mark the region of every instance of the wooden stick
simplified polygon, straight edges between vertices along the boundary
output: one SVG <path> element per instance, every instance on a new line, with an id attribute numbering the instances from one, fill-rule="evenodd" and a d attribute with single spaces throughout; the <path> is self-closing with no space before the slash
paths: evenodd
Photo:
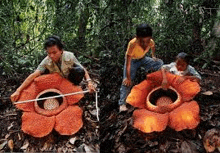
<path id="1" fill-rule="evenodd" d="M 84 91 L 83 91 L 71 93 L 65 94 L 54 96 L 47 97 L 35 99 L 28 100 L 15 102 L 12 104 L 18 104 L 32 102 L 38 100 L 43 100 L 55 98 L 63 97 L 73 95 L 87 93 L 90 91 L 88 90 Z"/>
<path id="2" fill-rule="evenodd" d="M 97 121 L 99 121 L 99 114 L 98 101 L 98 92 L 95 92 L 96 104 L 97 116 Z"/>

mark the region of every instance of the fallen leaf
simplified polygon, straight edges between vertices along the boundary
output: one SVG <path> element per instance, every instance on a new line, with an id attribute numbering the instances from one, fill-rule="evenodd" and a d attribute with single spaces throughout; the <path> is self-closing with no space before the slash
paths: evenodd
<path id="1" fill-rule="evenodd" d="M 18 140 L 21 140 L 21 136 L 19 132 L 18 135 Z"/>
<path id="2" fill-rule="evenodd" d="M 76 149 L 77 152 L 85 152 L 84 145 L 83 143 L 82 145 L 81 145 L 78 147 Z"/>
<path id="3" fill-rule="evenodd" d="M 191 146 L 193 145 L 189 142 L 185 141 L 183 141 L 181 145 L 181 153 L 197 153 L 198 152 L 194 146 Z"/>
<path id="4" fill-rule="evenodd" d="M 13 127 L 14 123 L 13 121 L 10 125 L 11 126 L 8 126 L 7 130 L 9 130 Z"/>
<path id="5" fill-rule="evenodd" d="M 74 145 L 74 144 L 77 139 L 77 137 L 72 137 L 74 138 L 70 138 L 69 142 Z"/>
<path id="6" fill-rule="evenodd" d="M 8 142 L 8 147 L 9 147 L 11 151 L 13 151 L 14 145 L 14 143 L 12 139 L 11 138 Z"/>
<path id="7" fill-rule="evenodd" d="M 207 152 L 213 152 L 217 147 L 217 150 L 220 145 L 220 131 L 218 129 L 214 128 L 209 130 L 205 133 L 204 139 L 203 137 L 203 142 L 204 148 L 205 148 Z"/>
<path id="8" fill-rule="evenodd" d="M 25 140 L 23 146 L 19 149 L 26 150 L 27 149 L 29 145 L 29 141 L 27 139 Z"/>
<path id="9" fill-rule="evenodd" d="M 213 92 L 211 91 L 206 91 L 201 94 L 206 95 L 208 96 L 213 95 Z"/>
<path id="10" fill-rule="evenodd" d="M 121 144 L 118 149 L 117 151 L 120 153 L 125 153 L 126 151 L 126 149 L 124 145 L 122 144 Z"/>
<path id="11" fill-rule="evenodd" d="M 92 114 L 93 116 L 97 116 L 97 112 L 98 112 L 95 108 L 94 110 L 90 111 L 92 110 L 89 111 L 91 115 Z"/>
<path id="12" fill-rule="evenodd" d="M 5 139 L 8 139 L 10 135 L 10 133 L 9 133 L 5 135 Z"/>
<path id="13" fill-rule="evenodd" d="M 7 143 L 7 140 L 4 141 L 4 142 L 0 144 L 0 150 L 2 150 Z"/>
<path id="14" fill-rule="evenodd" d="M 46 141 L 43 146 L 43 148 L 39 149 L 42 151 L 51 150 L 51 149 L 53 145 L 51 142 L 52 141 Z"/>

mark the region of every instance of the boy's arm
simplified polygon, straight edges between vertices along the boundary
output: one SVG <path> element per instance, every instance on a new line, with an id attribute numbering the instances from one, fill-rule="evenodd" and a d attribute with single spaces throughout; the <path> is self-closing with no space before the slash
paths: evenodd
<path id="1" fill-rule="evenodd" d="M 180 83 L 187 79 L 191 80 L 192 81 L 197 81 L 195 82 L 200 83 L 201 79 L 201 78 L 200 74 L 196 71 L 194 67 L 190 66 L 189 67 L 188 71 L 189 69 L 189 74 L 191 75 L 182 76 L 183 79 L 180 79 L 179 83 L 180 81 Z"/>
<path id="2" fill-rule="evenodd" d="M 185 79 L 188 79 L 192 81 L 197 81 L 195 82 L 200 83 L 200 79 L 198 77 L 194 76 L 184 76 Z"/>
<path id="3" fill-rule="evenodd" d="M 35 78 L 41 75 L 41 71 L 39 70 L 35 70 L 35 72 L 34 72 L 28 76 L 25 80 L 20 86 L 18 89 L 17 87 L 17 89 L 11 96 L 11 100 L 12 102 L 17 101 L 20 95 L 21 91 L 27 87 L 34 79 Z"/>
<path id="4" fill-rule="evenodd" d="M 194 67 L 190 66 L 189 67 L 189 73 L 193 75 L 189 78 L 195 80 L 198 82 L 200 82 L 201 78 L 202 79 L 200 74 L 196 71 Z"/>
<path id="5" fill-rule="evenodd" d="M 161 68 L 162 76 L 163 80 L 162 78 L 162 84 L 161 85 L 164 90 L 167 90 L 168 86 L 167 78 L 166 73 L 166 69 L 165 68 Z"/>
<path id="6" fill-rule="evenodd" d="M 155 44 L 152 48 L 151 46 L 152 54 L 152 58 L 156 58 L 155 53 L 155 49 L 156 51 L 155 46 Z"/>
<path id="7" fill-rule="evenodd" d="M 152 57 L 155 61 L 156 59 L 155 52 L 156 50 L 155 43 L 153 39 L 152 38 L 150 44 L 151 48 L 152 52 L 151 51 Z"/>
<path id="8" fill-rule="evenodd" d="M 123 84 L 126 86 L 130 86 L 132 82 L 131 81 L 130 71 L 131 67 L 131 56 L 127 55 L 126 56 L 126 76 L 124 80 L 123 79 Z"/>

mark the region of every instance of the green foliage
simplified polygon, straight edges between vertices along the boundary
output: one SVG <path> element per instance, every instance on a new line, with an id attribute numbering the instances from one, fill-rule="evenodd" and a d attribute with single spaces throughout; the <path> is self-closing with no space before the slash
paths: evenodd
<path id="1" fill-rule="evenodd" d="M 76 0 L 72 1 L 66 0 L 32 0 L 28 1 L 24 0 L 4 0 L 0 2 L 0 59 L 0 68 L 4 70 L 4 74 L 9 76 L 15 73 L 29 73 L 33 71 L 40 62 L 42 58 L 46 55 L 43 49 L 43 43 L 46 37 L 54 34 L 60 36 L 65 44 L 65 49 L 74 52 L 82 63 L 88 63 L 92 64 L 94 58 L 100 58 L 111 55 L 111 59 L 114 59 L 113 63 L 122 67 L 124 60 L 124 56 L 129 40 L 135 36 L 135 29 L 136 25 L 145 22 L 149 23 L 153 28 L 153 36 L 156 43 L 156 54 L 166 62 L 170 62 L 178 52 L 183 51 L 194 54 L 199 57 L 197 61 L 203 58 L 212 58 L 218 56 L 219 44 L 219 31 L 214 29 L 219 29 L 219 20 L 220 18 L 218 9 L 208 9 L 211 8 L 219 8 L 220 1 L 214 0 L 197 0 L 193 1 L 189 0 L 148 0 L 150 1 L 142 0 L 135 1 L 131 0 Z"/>

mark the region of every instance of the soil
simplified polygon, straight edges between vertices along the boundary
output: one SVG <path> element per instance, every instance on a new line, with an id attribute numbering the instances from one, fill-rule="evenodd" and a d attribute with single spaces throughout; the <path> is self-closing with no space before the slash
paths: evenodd
<path id="1" fill-rule="evenodd" d="M 220 127 L 220 70 L 218 64 L 213 68 L 202 69 L 201 66 L 197 65 L 195 67 L 202 76 L 201 91 L 194 99 L 199 103 L 201 121 L 197 128 L 193 130 L 184 130 L 178 132 L 168 127 L 163 132 L 154 132 L 149 134 L 143 133 L 132 127 L 132 113 L 136 109 L 128 105 L 129 110 L 126 112 L 119 113 L 117 102 L 119 98 L 119 91 L 122 79 L 122 65 L 108 62 L 104 62 L 103 67 L 98 66 L 90 68 L 90 75 L 97 85 L 97 89 L 100 89 L 98 99 L 99 108 L 100 110 L 99 121 L 97 120 L 95 102 L 95 94 L 86 94 L 84 98 L 78 103 L 83 110 L 83 120 L 84 124 L 82 129 L 74 135 L 70 136 L 62 136 L 54 131 L 48 136 L 41 138 L 35 138 L 22 132 L 21 129 L 21 121 L 22 111 L 17 109 L 11 102 L 9 98 L 10 96 L 27 76 L 28 75 L 21 75 L 15 78 L 12 77 L 8 78 L 0 75 L 0 152 L 83 152 L 94 152 L 109 153 L 114 152 L 122 153 L 126 152 L 139 153 L 195 153 L 204 153 L 203 139 L 206 132 L 211 129 Z M 141 69 L 137 75 L 136 84 L 145 79 L 145 75 Z M 104 61 L 112 61 L 107 59 L 101 59 Z M 85 83 L 81 85 L 85 88 Z"/>

